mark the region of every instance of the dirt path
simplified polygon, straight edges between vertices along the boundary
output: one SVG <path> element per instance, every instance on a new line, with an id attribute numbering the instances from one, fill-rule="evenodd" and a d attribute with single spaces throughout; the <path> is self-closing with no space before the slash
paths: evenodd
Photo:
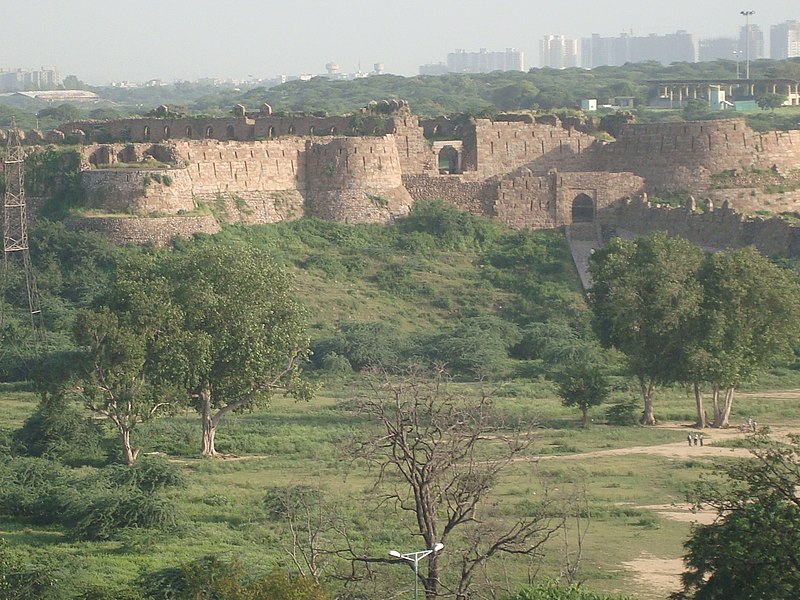
<path id="1" fill-rule="evenodd" d="M 707 430 L 703 432 L 707 442 L 703 447 L 690 446 L 687 442 L 635 447 L 585 453 L 562 458 L 572 459 L 597 456 L 623 456 L 633 454 L 653 454 L 677 458 L 704 457 L 745 457 L 750 454 L 743 448 L 732 448 L 713 445 L 716 442 L 744 437 L 744 433 L 735 428 L 725 430 Z M 680 589 L 680 575 L 684 569 L 681 559 L 657 557 L 648 553 L 643 553 L 640 557 L 622 563 L 623 568 L 631 572 L 634 580 L 648 590 L 653 597 L 663 598 Z M 651 510 L 665 518 L 679 521 L 706 524 L 712 523 L 716 515 L 715 511 L 692 511 L 690 505 L 683 503 L 676 503 L 667 505 L 641 505 L 636 508 Z M 739 395 L 763 398 L 792 399 L 800 398 L 800 390 L 781 390 L 772 392 L 762 392 Z M 772 428 L 774 436 L 780 439 L 791 433 L 800 432 L 800 423 L 792 423 Z M 685 435 L 694 430 L 674 423 L 668 423 L 656 427 L 679 431 Z"/>

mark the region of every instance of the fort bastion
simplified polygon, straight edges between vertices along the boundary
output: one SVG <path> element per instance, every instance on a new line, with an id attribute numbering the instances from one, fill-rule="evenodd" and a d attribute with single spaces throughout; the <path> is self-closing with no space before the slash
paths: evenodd
<path id="1" fill-rule="evenodd" d="M 797 244 L 787 225 L 779 223 L 762 228 L 735 211 L 740 203 L 771 203 L 769 195 L 754 188 L 747 193 L 719 185 L 720 178 L 763 170 L 793 180 L 800 178 L 800 131 L 759 133 L 749 128 L 743 119 L 663 124 L 624 124 L 616 141 L 604 142 L 552 117 L 537 120 L 527 115 L 502 115 L 493 120 L 463 117 L 420 120 L 403 101 L 382 101 L 346 117 L 276 116 L 267 105 L 255 113 L 238 106 L 230 118 L 173 118 L 164 108 L 157 117 L 111 121 L 67 123 L 56 132 L 27 132 L 26 143 L 43 144 L 64 141 L 82 142 L 81 182 L 88 207 L 121 215 L 71 220 L 71 226 L 105 232 L 117 241 L 163 243 L 175 236 L 216 229 L 221 221 L 269 223 L 309 216 L 350 223 L 387 223 L 407 215 L 416 200 L 440 199 L 517 228 L 552 228 L 587 222 L 599 233 L 617 228 L 645 232 L 657 225 L 687 235 L 716 223 L 720 239 L 733 244 L 751 243 L 758 231 L 779 241 L 765 246 L 775 253 L 793 253 Z M 685 208 L 660 217 L 649 213 L 668 210 L 640 201 L 645 193 L 660 195 L 680 191 L 727 204 L 715 217 Z M 780 201 L 788 207 L 800 201 L 797 188 L 780 193 Z"/>

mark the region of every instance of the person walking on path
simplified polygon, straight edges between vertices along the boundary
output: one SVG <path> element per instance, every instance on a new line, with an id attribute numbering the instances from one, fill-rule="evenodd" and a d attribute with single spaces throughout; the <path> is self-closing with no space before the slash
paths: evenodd
<path id="1" fill-rule="evenodd" d="M 704 438 L 703 434 L 700 434 L 699 437 L 699 443 L 701 447 L 704 445 Z"/>
<path id="2" fill-rule="evenodd" d="M 691 448 L 692 444 L 692 435 L 690 432 L 687 437 L 688 440 L 688 444 Z"/>
<path id="3" fill-rule="evenodd" d="M 699 436 L 698 434 L 694 434 L 694 446 L 697 446 L 699 442 Z"/>

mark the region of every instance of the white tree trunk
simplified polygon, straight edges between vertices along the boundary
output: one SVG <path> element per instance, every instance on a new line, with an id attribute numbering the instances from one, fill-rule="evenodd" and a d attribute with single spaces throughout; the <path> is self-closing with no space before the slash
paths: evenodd
<path id="1" fill-rule="evenodd" d="M 211 390 L 208 385 L 204 385 L 200 391 L 200 397 L 203 433 L 202 431 L 202 441 L 201 454 L 205 457 L 212 457 L 217 455 L 215 447 L 215 438 L 217 423 L 212 412 L 212 401 Z"/>
<path id="2" fill-rule="evenodd" d="M 693 384 L 696 403 L 697 413 L 697 419 L 696 426 L 702 429 L 708 426 L 706 419 L 703 399 L 698 382 L 694 382 Z"/>
<path id="3" fill-rule="evenodd" d="M 123 424 L 119 423 L 117 424 L 123 451 L 123 456 L 127 465 L 131 466 L 135 464 L 141 449 L 133 449 L 131 445 L 130 434 L 131 432 L 129 428 Z"/>
<path id="4" fill-rule="evenodd" d="M 713 387 L 712 396 L 712 405 L 714 418 L 713 423 L 713 427 L 717 428 L 721 427 L 722 419 L 722 408 L 719 401 L 719 396 L 720 388 L 719 384 L 714 383 Z"/>
<path id="5" fill-rule="evenodd" d="M 655 425 L 656 421 L 654 414 L 653 404 L 656 385 L 655 380 L 651 379 L 646 385 L 644 380 L 640 379 L 641 388 L 642 390 L 644 407 L 642 416 L 640 420 L 641 424 L 646 425 Z"/>
<path id="6" fill-rule="evenodd" d="M 729 427 L 729 423 L 733 400 L 734 392 L 734 386 L 729 386 L 726 390 L 725 401 L 724 406 L 722 412 L 722 418 L 721 422 L 720 427 L 726 428 Z"/>

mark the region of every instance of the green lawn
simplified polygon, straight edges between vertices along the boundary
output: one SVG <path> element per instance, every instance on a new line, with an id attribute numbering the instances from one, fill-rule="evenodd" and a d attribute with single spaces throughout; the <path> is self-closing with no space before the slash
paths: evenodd
<path id="1" fill-rule="evenodd" d="M 195 456 L 199 441 L 199 423 L 192 413 L 147 423 L 136 434 L 145 452 L 165 452 L 188 474 L 189 488 L 171 492 L 184 514 L 180 530 L 174 535 L 161 535 L 142 530 L 130 532 L 116 542 L 71 542 L 58 527 L 42 527 L 3 521 L 0 535 L 32 561 L 46 560 L 77 589 L 93 584 L 134 581 L 142 572 L 174 565 L 211 552 L 235 558 L 259 570 L 287 564 L 288 533 L 283 523 L 270 518 L 262 503 L 267 490 L 276 486 L 306 485 L 321 489 L 344 516 L 357 543 L 382 556 L 390 548 L 411 549 L 417 545 L 409 520 L 390 505 L 379 506 L 372 486 L 375 474 L 346 454 L 347 442 L 365 437 L 370 424 L 346 410 L 346 401 L 366 389 L 358 379 L 324 388 L 311 403 L 301 403 L 277 397 L 268 409 L 231 416 L 221 423 L 217 448 L 238 458 L 202 460 Z M 686 493 L 713 462 L 700 456 L 689 460 L 646 454 L 569 459 L 570 455 L 601 450 L 682 442 L 686 434 L 676 429 L 610 426 L 603 423 L 603 406 L 593 410 L 594 426 L 582 431 L 577 412 L 562 407 L 546 383 L 515 381 L 498 389 L 496 406 L 502 417 L 524 420 L 535 441 L 525 457 L 508 468 L 497 483 L 487 513 L 508 519 L 548 490 L 554 495 L 584 493 L 589 503 L 581 524 L 588 525 L 580 577 L 592 590 L 635 594 L 643 600 L 663 599 L 667 595 L 639 582 L 622 563 L 641 557 L 677 559 L 690 526 L 643 507 L 685 502 Z M 562 566 L 563 538 L 551 540 L 545 558 L 532 564 L 518 560 L 497 560 L 489 571 L 519 587 L 531 574 L 557 576 Z M 752 398 L 736 400 L 733 423 L 754 414 L 764 424 L 780 424 L 796 412 L 797 401 Z M 0 430 L 15 430 L 36 405 L 33 393 L 6 390 L 0 394 Z M 662 390 L 657 398 L 657 415 L 691 422 L 693 398 L 680 388 Z M 404 570 L 377 566 L 383 589 L 409 584 Z M 791 373 L 768 378 L 769 384 L 794 385 Z M 443 558 L 445 569 L 455 569 L 456 548 L 447 548 L 454 553 Z M 455 384 L 463 392 L 474 391 L 479 384 Z"/>

